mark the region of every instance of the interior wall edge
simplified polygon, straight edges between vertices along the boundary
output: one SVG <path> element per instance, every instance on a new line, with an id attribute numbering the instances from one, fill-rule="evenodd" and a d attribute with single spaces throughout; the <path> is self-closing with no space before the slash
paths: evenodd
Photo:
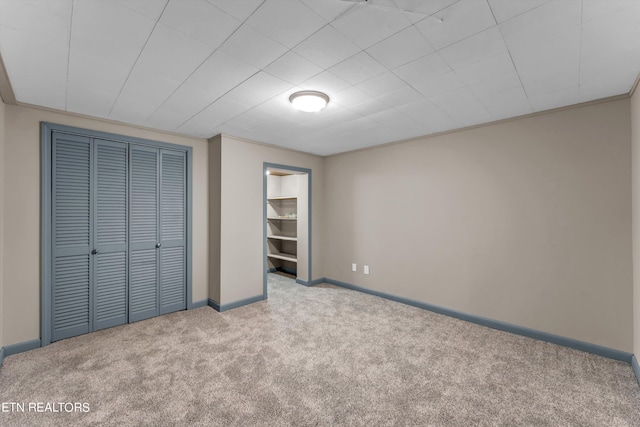
<path id="1" fill-rule="evenodd" d="M 4 61 L 0 53 L 0 96 L 5 104 L 16 105 L 16 98 L 5 66 Z"/>
<path id="2" fill-rule="evenodd" d="M 364 293 L 425 310 L 494 329 L 558 345 L 628 363 L 632 363 L 633 354 L 625 351 L 541 331 L 514 324 L 464 312 L 420 301 L 366 288 L 340 281 L 326 278 L 325 282 L 343 288 Z"/>
<path id="3" fill-rule="evenodd" d="M 632 367 L 639 385 L 640 385 L 640 365 L 636 356 L 637 355 L 632 355 L 631 360 Z"/>

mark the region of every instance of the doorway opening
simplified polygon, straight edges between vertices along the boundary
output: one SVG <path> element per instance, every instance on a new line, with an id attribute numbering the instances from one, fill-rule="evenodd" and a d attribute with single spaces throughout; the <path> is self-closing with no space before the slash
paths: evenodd
<path id="1" fill-rule="evenodd" d="M 311 254 L 311 243 L 312 171 L 309 169 L 270 163 L 264 163 L 263 170 L 263 215 L 264 231 L 263 235 L 264 249 L 263 259 L 264 273 L 263 288 L 264 298 L 267 298 L 267 290 L 268 274 L 279 272 L 294 276 L 298 284 L 307 285 L 311 282 L 312 269 Z"/>

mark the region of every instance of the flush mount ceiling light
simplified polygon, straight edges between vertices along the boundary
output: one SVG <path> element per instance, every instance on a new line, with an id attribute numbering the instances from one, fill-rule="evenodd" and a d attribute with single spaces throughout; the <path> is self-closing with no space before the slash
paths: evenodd
<path id="1" fill-rule="evenodd" d="M 297 109 L 304 112 L 317 112 L 325 108 L 329 101 L 328 95 L 317 91 L 299 91 L 291 95 L 289 99 L 293 106 Z"/>

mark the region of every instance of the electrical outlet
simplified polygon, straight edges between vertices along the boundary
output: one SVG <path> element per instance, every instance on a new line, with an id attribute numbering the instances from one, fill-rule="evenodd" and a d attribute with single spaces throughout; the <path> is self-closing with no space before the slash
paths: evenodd
<path id="1" fill-rule="evenodd" d="M 363 268 L 365 269 L 363 271 L 365 275 L 369 275 L 370 271 L 369 270 L 369 266 L 365 265 Z"/>
<path id="2" fill-rule="evenodd" d="M 356 263 L 352 263 L 352 271 L 355 272 L 357 271 L 357 265 Z"/>

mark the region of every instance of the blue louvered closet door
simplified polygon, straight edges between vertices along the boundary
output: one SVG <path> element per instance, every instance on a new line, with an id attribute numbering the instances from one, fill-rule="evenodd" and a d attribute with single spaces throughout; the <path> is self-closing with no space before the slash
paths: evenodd
<path id="1" fill-rule="evenodd" d="M 52 337 L 53 341 L 121 324 L 127 322 L 126 300 L 128 235 L 127 230 L 127 180 L 128 154 L 126 144 L 116 142 L 96 140 L 81 136 L 54 133 L 53 139 L 52 190 L 53 258 L 52 317 Z"/>
<path id="2" fill-rule="evenodd" d="M 130 192 L 131 207 L 130 218 L 130 271 L 129 316 L 130 322 L 138 321 L 159 315 L 159 252 L 160 245 L 159 226 L 159 149 L 141 146 L 130 146 L 130 175 L 131 179 Z"/>
<path id="3" fill-rule="evenodd" d="M 52 132 L 52 312 L 52 341 L 144 319 L 186 308 L 186 153 L 77 135 Z"/>
<path id="4" fill-rule="evenodd" d="M 58 340 L 92 331 L 92 314 L 91 310 L 93 265 L 91 259 L 91 254 L 93 243 L 93 210 L 91 193 L 92 179 L 92 161 L 93 147 L 89 138 L 79 136 L 54 133 L 52 139 L 52 293 L 52 341 Z"/>
<path id="5" fill-rule="evenodd" d="M 130 148 L 131 165 L 130 264 L 129 321 L 132 322 L 175 311 L 186 309 L 186 272 L 185 268 L 186 240 L 186 153 L 133 145 Z"/>
<path id="6" fill-rule="evenodd" d="M 166 150 L 161 150 L 160 195 L 160 288 L 160 314 L 186 309 L 185 263 L 186 245 L 186 158 L 185 152 L 177 152 Z"/>
<path id="7" fill-rule="evenodd" d="M 127 323 L 127 262 L 128 232 L 127 228 L 128 200 L 127 170 L 128 166 L 128 148 L 126 144 L 112 141 L 95 140 L 94 145 L 94 248 L 93 260 L 94 266 L 93 316 L 94 322 L 93 331 Z"/>

